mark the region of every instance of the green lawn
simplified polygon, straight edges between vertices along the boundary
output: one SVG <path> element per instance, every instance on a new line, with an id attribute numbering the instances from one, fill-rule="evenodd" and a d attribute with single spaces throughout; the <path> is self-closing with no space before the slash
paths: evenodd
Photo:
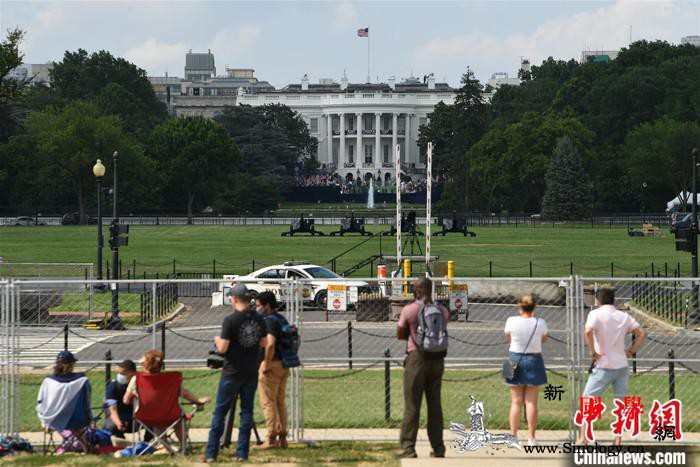
<path id="1" fill-rule="evenodd" d="M 255 464 L 270 463 L 278 464 L 285 463 L 311 466 L 337 464 L 348 466 L 355 466 L 372 464 L 393 467 L 399 467 L 400 463 L 393 455 L 397 450 L 397 443 L 322 442 L 311 445 L 290 445 L 289 449 L 284 450 L 278 449 L 263 451 L 253 449 L 250 453 L 250 461 Z M 22 466 L 33 466 L 64 465 L 77 466 L 130 465 L 167 466 L 200 465 L 197 461 L 198 455 L 203 452 L 203 446 L 195 446 L 193 454 L 183 458 L 158 454 L 135 459 L 119 459 L 109 456 L 87 456 L 76 454 L 66 454 L 59 456 L 24 455 L 3 458 L 3 465 Z M 229 448 L 221 451 L 218 460 L 220 464 L 232 464 L 235 460 L 235 451 Z"/>
<path id="2" fill-rule="evenodd" d="M 390 399 L 390 418 L 385 420 L 384 370 L 373 370 L 350 372 L 346 370 L 304 370 L 303 403 L 304 427 L 312 428 L 399 428 L 403 412 L 402 371 L 391 370 Z M 497 371 L 470 370 L 446 370 L 443 381 L 442 396 L 445 425 L 450 421 L 468 424 L 469 418 L 466 412 L 470 394 L 485 403 L 487 427 L 502 430 L 508 428 L 507 416 L 510 403 L 509 391 Z M 676 377 L 676 395 L 683 403 L 683 426 L 686 431 L 700 431 L 700 394 L 696 389 L 697 377 L 680 372 Z M 668 399 L 668 376 L 662 373 L 647 374 L 630 378 L 630 394 L 642 397 L 642 402 L 650 409 L 654 398 L 664 402 Z M 40 427 L 34 407 L 42 375 L 22 376 L 20 431 L 39 431 Z M 540 395 L 538 426 L 542 429 L 568 429 L 569 413 L 567 391 L 561 401 L 547 401 Z M 215 398 L 218 384 L 219 373 L 211 370 L 186 370 L 184 374 L 186 387 L 196 395 Z M 95 370 L 88 374 L 93 388 L 93 406 L 100 406 L 104 392 L 104 372 Z M 207 428 L 211 419 L 212 403 L 193 418 L 193 427 Z M 566 378 L 549 372 L 548 382 L 569 391 Z M 611 422 L 612 400 L 609 392 L 603 401 L 609 406 L 599 426 L 607 426 Z M 259 426 L 264 424 L 262 411 L 256 402 L 255 417 Z M 420 422 L 425 425 L 425 406 Z"/>
<path id="3" fill-rule="evenodd" d="M 446 237 L 433 237 L 432 252 L 443 260 L 455 260 L 458 276 L 488 276 L 490 272 L 495 276 L 529 276 L 531 261 L 534 276 L 569 275 L 572 261 L 575 273 L 590 275 L 610 275 L 612 261 L 615 276 L 621 277 L 650 271 L 653 262 L 657 271 L 668 268 L 670 274 L 680 262 L 681 274 L 687 274 L 690 269 L 690 255 L 675 251 L 673 236 L 664 230 L 659 238 L 639 238 L 627 236 L 624 228 L 542 225 L 537 227 L 491 226 L 473 228 L 478 235 L 475 239 L 452 233 Z M 289 260 L 307 260 L 323 265 L 334 256 L 362 241 L 358 236 L 332 237 L 280 236 L 287 226 L 133 226 L 130 231 L 129 246 L 120 250 L 123 278 L 136 260 L 136 275 L 142 277 L 143 272 L 166 274 L 172 272 L 174 259 L 178 271 L 211 271 L 215 259 L 217 273 L 244 273 L 256 268 Z M 48 226 L 44 227 L 0 227 L 0 257 L 9 262 L 93 262 L 95 257 L 95 226 Z M 379 251 L 380 238 L 376 237 L 339 260 L 337 270 L 341 271 Z M 395 254 L 395 237 L 382 237 L 381 242 L 384 254 Z M 334 226 L 319 226 L 319 230 L 327 232 L 334 230 Z M 373 231 L 386 230 L 389 226 L 370 226 Z M 357 274 L 367 276 L 370 272 L 367 266 Z M 105 259 L 109 258 L 109 250 L 105 248 Z M 75 274 L 84 275 L 82 269 Z"/>

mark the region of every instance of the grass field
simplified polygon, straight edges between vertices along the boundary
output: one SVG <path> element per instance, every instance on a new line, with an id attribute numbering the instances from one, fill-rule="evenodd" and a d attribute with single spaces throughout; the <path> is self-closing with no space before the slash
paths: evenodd
<path id="1" fill-rule="evenodd" d="M 385 420 L 384 370 L 371 370 L 355 372 L 344 370 L 304 370 L 303 409 L 304 427 L 312 428 L 399 428 L 403 412 L 402 371 L 391 370 L 390 405 L 390 418 Z M 470 403 L 469 394 L 484 402 L 487 413 L 485 420 L 487 428 L 508 429 L 509 392 L 498 371 L 468 370 L 447 370 L 443 378 L 442 401 L 445 420 L 468 424 L 469 420 L 466 410 Z M 547 381 L 554 386 L 561 385 L 565 391 L 561 401 L 547 401 L 540 395 L 538 426 L 542 429 L 567 429 L 570 414 L 567 397 L 569 389 L 566 378 L 549 372 Z M 686 431 L 700 431 L 700 394 L 697 390 L 697 377 L 679 373 L 676 377 L 676 395 L 683 403 L 683 426 Z M 664 402 L 668 399 L 668 376 L 663 373 L 649 373 L 630 377 L 630 394 L 642 397 L 642 401 L 649 409 L 654 398 Z M 21 389 L 21 410 L 20 431 L 39 431 L 40 427 L 34 407 L 42 375 L 23 375 Z M 211 370 L 184 370 L 185 387 L 198 396 L 208 396 L 215 399 L 219 373 Z M 101 405 L 104 388 L 104 371 L 93 370 L 89 375 L 93 390 L 93 406 Z M 212 403 L 193 418 L 193 427 L 207 428 L 211 419 Z M 608 408 L 599 426 L 608 426 L 612 419 L 611 391 L 603 398 Z M 262 411 L 256 401 L 255 417 L 259 425 L 264 425 Z M 420 422 L 425 425 L 425 406 Z"/>
<path id="2" fill-rule="evenodd" d="M 287 450 L 276 449 L 265 451 L 251 449 L 249 460 L 254 464 L 295 465 L 306 465 L 310 466 L 327 465 L 359 466 L 368 465 L 379 465 L 391 467 L 399 466 L 400 462 L 394 458 L 394 453 L 397 449 L 397 443 L 320 442 L 313 445 L 292 444 Z M 141 457 L 137 459 L 123 458 L 118 459 L 111 456 L 102 456 L 74 454 L 65 454 L 60 456 L 22 455 L 3 458 L 3 465 L 22 466 L 45 466 L 62 465 L 87 467 L 109 465 L 134 465 L 163 466 L 202 465 L 197 459 L 199 454 L 203 454 L 204 446 L 194 446 L 193 454 L 183 457 L 158 454 Z M 221 451 L 217 460 L 220 465 L 234 464 L 235 459 L 234 449 L 228 448 Z"/>
<path id="3" fill-rule="evenodd" d="M 432 252 L 443 260 L 456 260 L 457 274 L 463 276 L 529 276 L 531 261 L 533 276 L 550 276 L 569 275 L 572 262 L 577 274 L 609 276 L 612 262 L 616 278 L 650 271 L 653 262 L 656 270 L 673 272 L 679 262 L 682 275 L 690 271 L 690 255 L 675 251 L 673 236 L 665 230 L 658 238 L 628 237 L 624 228 L 577 226 L 549 226 L 532 227 L 495 226 L 474 228 L 477 237 L 471 238 L 452 233 L 446 237 L 433 237 Z M 136 275 L 141 276 L 144 271 L 166 273 L 172 272 L 174 259 L 178 271 L 211 271 L 215 259 L 217 273 L 244 273 L 256 268 L 289 260 L 305 260 L 324 265 L 333 257 L 362 241 L 358 236 L 332 237 L 281 237 L 280 233 L 288 229 L 284 226 L 132 226 L 129 237 L 129 246 L 120 250 L 124 279 L 136 261 Z M 95 257 L 95 226 L 90 226 L 42 227 L 0 227 L 0 256 L 7 262 L 93 262 Z M 395 238 L 377 236 L 337 261 L 339 273 L 361 260 L 379 252 L 381 243 L 383 254 L 395 254 Z M 373 231 L 387 230 L 388 226 L 370 226 Z M 329 232 L 336 228 L 330 226 L 319 226 L 319 230 Z M 355 275 L 368 275 L 371 271 L 366 267 Z M 105 248 L 105 259 L 109 258 L 109 249 Z"/>

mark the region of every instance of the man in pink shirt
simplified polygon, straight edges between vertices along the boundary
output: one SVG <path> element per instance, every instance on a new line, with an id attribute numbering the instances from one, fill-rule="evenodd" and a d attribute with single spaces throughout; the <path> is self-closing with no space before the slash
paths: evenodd
<path id="1" fill-rule="evenodd" d="M 424 392 L 427 400 L 428 436 L 433 450 L 431 457 L 445 457 L 445 446 L 443 440 L 443 417 L 441 403 L 441 382 L 444 369 L 444 354 L 434 356 L 417 350 L 417 333 L 419 313 L 423 304 L 432 303 L 432 282 L 427 278 L 420 278 L 413 285 L 415 301 L 402 309 L 398 323 L 397 334 L 398 339 L 407 341 L 403 380 L 404 400 L 404 413 L 400 437 L 401 451 L 397 457 L 406 458 L 416 458 L 415 446 L 419 422 L 421 401 Z M 445 324 L 449 321 L 449 311 L 439 304 Z"/>
<path id="2" fill-rule="evenodd" d="M 628 359 L 640 349 L 646 337 L 646 333 L 632 316 L 615 308 L 615 294 L 613 289 L 603 288 L 596 292 L 596 302 L 598 307 L 589 313 L 585 324 L 584 338 L 590 352 L 593 366 L 583 394 L 585 396 L 601 396 L 606 390 L 612 384 L 615 398 L 622 399 L 628 395 L 628 382 L 629 378 Z M 631 333 L 637 338 L 629 349 L 625 350 L 625 337 L 627 333 Z M 583 426 L 578 443 L 584 443 Z M 613 444 L 619 444 L 622 439 L 618 436 Z"/>

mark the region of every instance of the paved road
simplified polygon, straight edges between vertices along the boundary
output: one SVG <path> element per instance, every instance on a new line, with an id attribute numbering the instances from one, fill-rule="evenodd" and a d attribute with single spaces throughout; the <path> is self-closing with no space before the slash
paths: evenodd
<path id="1" fill-rule="evenodd" d="M 449 328 L 451 341 L 449 356 L 463 360 L 460 364 L 479 367 L 497 368 L 507 349 L 503 339 L 503 325 L 507 317 L 514 314 L 514 307 L 492 304 L 471 304 L 469 322 L 451 322 Z M 166 333 L 165 346 L 168 359 L 193 360 L 192 365 L 201 367 L 222 320 L 231 310 L 223 307 L 209 308 L 207 299 L 196 299 L 189 302 L 187 311 L 170 323 Z M 348 321 L 353 315 L 331 316 L 331 321 L 325 322 L 325 312 L 305 312 L 300 326 L 302 337 L 301 357 L 304 361 L 346 366 L 349 348 Z M 154 347 L 153 335 L 141 330 L 117 331 L 87 331 L 74 327 L 69 335 L 69 349 L 75 352 L 80 360 L 89 361 L 104 360 L 107 349 L 112 352 L 112 358 L 116 360 L 127 358 L 136 359 L 145 351 Z M 351 322 L 352 356 L 367 363 L 382 358 L 386 349 L 400 362 L 405 344 L 395 340 L 395 322 Z M 46 366 L 63 346 L 63 335 L 56 336 L 59 328 L 27 328 L 20 329 L 21 360 L 24 365 Z M 651 331 L 649 344 L 638 355 L 640 359 L 649 358 L 665 359 L 672 347 L 677 358 L 696 358 L 700 343 L 700 336 L 689 331 L 674 335 Z M 552 339 L 543 346 L 548 366 L 555 368 L 566 365 L 568 353 L 566 343 L 568 338 L 566 311 L 563 307 L 540 307 L 536 313 L 547 321 Z M 161 349 L 163 335 L 158 331 L 154 345 Z M 639 369 L 648 368 L 660 362 L 639 362 Z M 693 369 L 700 368 L 700 363 L 688 363 Z"/>

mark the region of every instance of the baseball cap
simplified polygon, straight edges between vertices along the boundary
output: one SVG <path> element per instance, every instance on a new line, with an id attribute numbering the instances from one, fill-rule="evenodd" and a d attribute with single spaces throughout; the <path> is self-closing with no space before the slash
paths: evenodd
<path id="1" fill-rule="evenodd" d="M 230 297 L 248 297 L 249 295 L 249 291 L 245 285 L 241 283 L 238 283 L 229 289 L 226 295 Z"/>
<path id="2" fill-rule="evenodd" d="M 117 367 L 127 370 L 127 371 L 136 372 L 136 365 L 133 360 L 127 359 L 126 359 L 121 362 L 117 364 Z"/>
<path id="3" fill-rule="evenodd" d="M 77 362 L 77 360 L 73 354 L 72 352 L 66 350 L 59 352 L 56 359 L 64 363 L 72 363 Z"/>

